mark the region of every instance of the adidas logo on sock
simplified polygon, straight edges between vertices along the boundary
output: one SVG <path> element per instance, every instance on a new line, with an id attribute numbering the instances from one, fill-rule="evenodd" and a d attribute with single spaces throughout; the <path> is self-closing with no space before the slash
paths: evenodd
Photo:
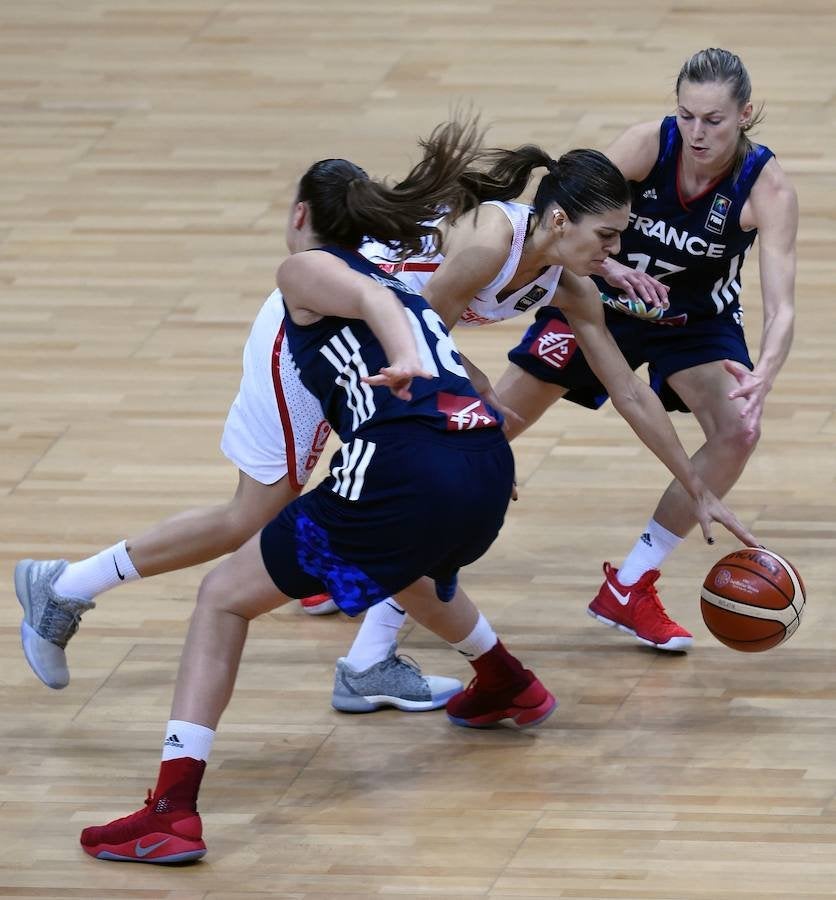
<path id="1" fill-rule="evenodd" d="M 176 734 L 171 734 L 173 735 L 168 736 L 164 742 L 164 746 L 175 747 L 179 749 L 183 749 L 184 745 L 180 740 Z"/>
<path id="2" fill-rule="evenodd" d="M 641 541 L 649 547 L 653 546 L 651 537 L 649 533 L 650 532 L 646 532 L 641 535 Z"/>

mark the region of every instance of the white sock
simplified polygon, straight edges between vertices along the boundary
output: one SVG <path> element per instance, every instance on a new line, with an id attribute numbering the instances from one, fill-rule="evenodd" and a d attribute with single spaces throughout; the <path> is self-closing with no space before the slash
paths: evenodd
<path id="1" fill-rule="evenodd" d="M 126 541 L 123 541 L 82 561 L 70 563 L 55 582 L 54 589 L 60 595 L 93 599 L 99 594 L 123 583 L 136 580 L 141 577 L 134 567 L 126 548 Z"/>
<path id="2" fill-rule="evenodd" d="M 356 671 L 363 671 L 386 658 L 393 642 L 397 641 L 398 633 L 406 618 L 404 609 L 391 597 L 379 602 L 367 610 L 360 628 L 346 657 L 348 664 Z"/>
<path id="3" fill-rule="evenodd" d="M 648 524 L 647 528 L 628 555 L 618 572 L 618 582 L 625 586 L 635 584 L 643 574 L 652 569 L 659 569 L 666 558 L 684 540 L 661 525 L 652 518 Z"/>
<path id="4" fill-rule="evenodd" d="M 197 760 L 208 760 L 215 735 L 215 731 L 207 727 L 180 720 L 169 720 L 165 732 L 166 736 L 163 744 L 162 761 L 185 757 L 190 757 Z"/>
<path id="5" fill-rule="evenodd" d="M 476 659 L 493 648 L 496 644 L 498 639 L 496 634 L 484 616 L 480 613 L 479 618 L 472 632 L 465 639 L 450 645 L 468 659 Z"/>

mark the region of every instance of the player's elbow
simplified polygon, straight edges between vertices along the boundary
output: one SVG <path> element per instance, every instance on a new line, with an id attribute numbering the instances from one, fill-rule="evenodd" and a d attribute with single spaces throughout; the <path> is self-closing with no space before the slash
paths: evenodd
<path id="1" fill-rule="evenodd" d="M 631 372 L 630 377 L 620 379 L 616 384 L 607 386 L 611 402 L 618 412 L 625 418 L 630 419 L 633 412 L 637 413 L 650 402 L 657 402 L 650 388 L 642 382 L 635 374 Z"/>

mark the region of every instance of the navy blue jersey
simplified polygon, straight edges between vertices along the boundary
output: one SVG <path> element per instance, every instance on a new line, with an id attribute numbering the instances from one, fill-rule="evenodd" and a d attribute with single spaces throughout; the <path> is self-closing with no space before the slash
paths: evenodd
<path id="1" fill-rule="evenodd" d="M 361 380 L 387 364 L 381 345 L 363 320 L 329 316 L 303 328 L 285 317 L 286 339 L 303 383 L 317 399 L 343 443 L 332 459 L 329 478 L 288 505 L 260 534 L 264 564 L 280 591 L 295 598 L 328 590 L 341 608 L 353 616 L 427 575 L 435 580 L 437 596 L 444 601 L 454 597 L 458 569 L 480 557 L 497 537 L 512 492 L 514 473 L 513 456 L 501 428 L 499 415 L 484 405 L 466 376 L 457 351 L 441 321 L 421 296 L 356 253 L 325 247 L 354 269 L 391 289 L 404 306 L 426 371 L 433 373 L 432 379 L 414 379 L 411 401 L 399 400 L 386 387 L 372 387 Z"/>
<path id="2" fill-rule="evenodd" d="M 661 324 L 684 325 L 690 319 L 703 319 L 727 313 L 737 317 L 741 287 L 740 274 L 746 253 L 755 241 L 757 230 L 743 231 L 740 226 L 741 211 L 759 174 L 773 154 L 768 148 L 756 145 L 746 158 L 737 177 L 729 173 L 700 195 L 685 201 L 680 192 L 677 173 L 682 143 L 675 116 L 664 118 L 661 124 L 659 154 L 653 169 L 644 181 L 631 183 L 633 198 L 628 226 L 623 235 L 617 261 L 646 272 L 669 286 L 670 308 L 653 321 Z M 631 313 L 630 305 L 618 301 L 618 290 L 596 275 L 595 280 L 606 302 L 622 312 Z"/>
<path id="3" fill-rule="evenodd" d="M 359 319 L 328 316 L 308 326 L 296 325 L 289 316 L 285 319 L 288 344 L 304 385 L 320 402 L 327 420 L 346 445 L 354 436 L 394 421 L 408 419 L 441 431 L 457 431 L 498 427 L 502 422 L 500 414 L 484 404 L 468 379 L 457 349 L 441 319 L 419 294 L 357 253 L 330 246 L 319 248 L 344 260 L 351 268 L 372 278 L 394 292 L 405 308 L 421 356 L 422 368 L 434 375 L 432 379 L 416 378 L 411 385 L 412 400 L 406 401 L 395 397 L 387 387 L 373 387 L 361 381 L 364 376 L 372 375 L 388 364 L 383 348 L 366 323 Z"/>

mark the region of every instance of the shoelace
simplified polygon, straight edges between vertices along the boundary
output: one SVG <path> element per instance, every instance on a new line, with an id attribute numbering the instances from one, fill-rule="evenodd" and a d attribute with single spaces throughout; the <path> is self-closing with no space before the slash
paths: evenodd
<path id="1" fill-rule="evenodd" d="M 472 696 L 478 692 L 486 694 L 502 695 L 507 691 L 515 691 L 520 692 L 526 689 L 529 683 L 523 680 L 518 684 L 510 684 L 486 688 L 479 685 L 478 675 L 473 677 L 464 690 L 465 695 Z"/>
<path id="2" fill-rule="evenodd" d="M 147 796 L 141 809 L 124 817 L 118 819 L 103 826 L 97 826 L 92 830 L 97 831 L 106 830 L 108 840 L 112 842 L 119 842 L 123 840 L 130 840 L 133 836 L 132 831 L 132 827 L 136 820 L 147 815 L 154 802 L 151 789 L 148 789 Z"/>
<path id="3" fill-rule="evenodd" d="M 649 584 L 645 589 L 647 602 L 653 607 L 657 614 L 659 619 L 666 624 L 676 626 L 676 624 L 668 615 L 655 588 L 655 584 Z"/>
<path id="4" fill-rule="evenodd" d="M 394 663 L 402 662 L 414 670 L 417 674 L 421 675 L 421 670 L 419 664 L 411 657 L 405 654 L 396 654 L 393 658 Z"/>
<path id="5" fill-rule="evenodd" d="M 81 616 L 83 611 L 70 610 L 50 600 L 46 605 L 43 615 L 39 623 L 38 631 L 44 638 L 60 647 L 64 648 L 69 640 L 79 629 Z"/>

